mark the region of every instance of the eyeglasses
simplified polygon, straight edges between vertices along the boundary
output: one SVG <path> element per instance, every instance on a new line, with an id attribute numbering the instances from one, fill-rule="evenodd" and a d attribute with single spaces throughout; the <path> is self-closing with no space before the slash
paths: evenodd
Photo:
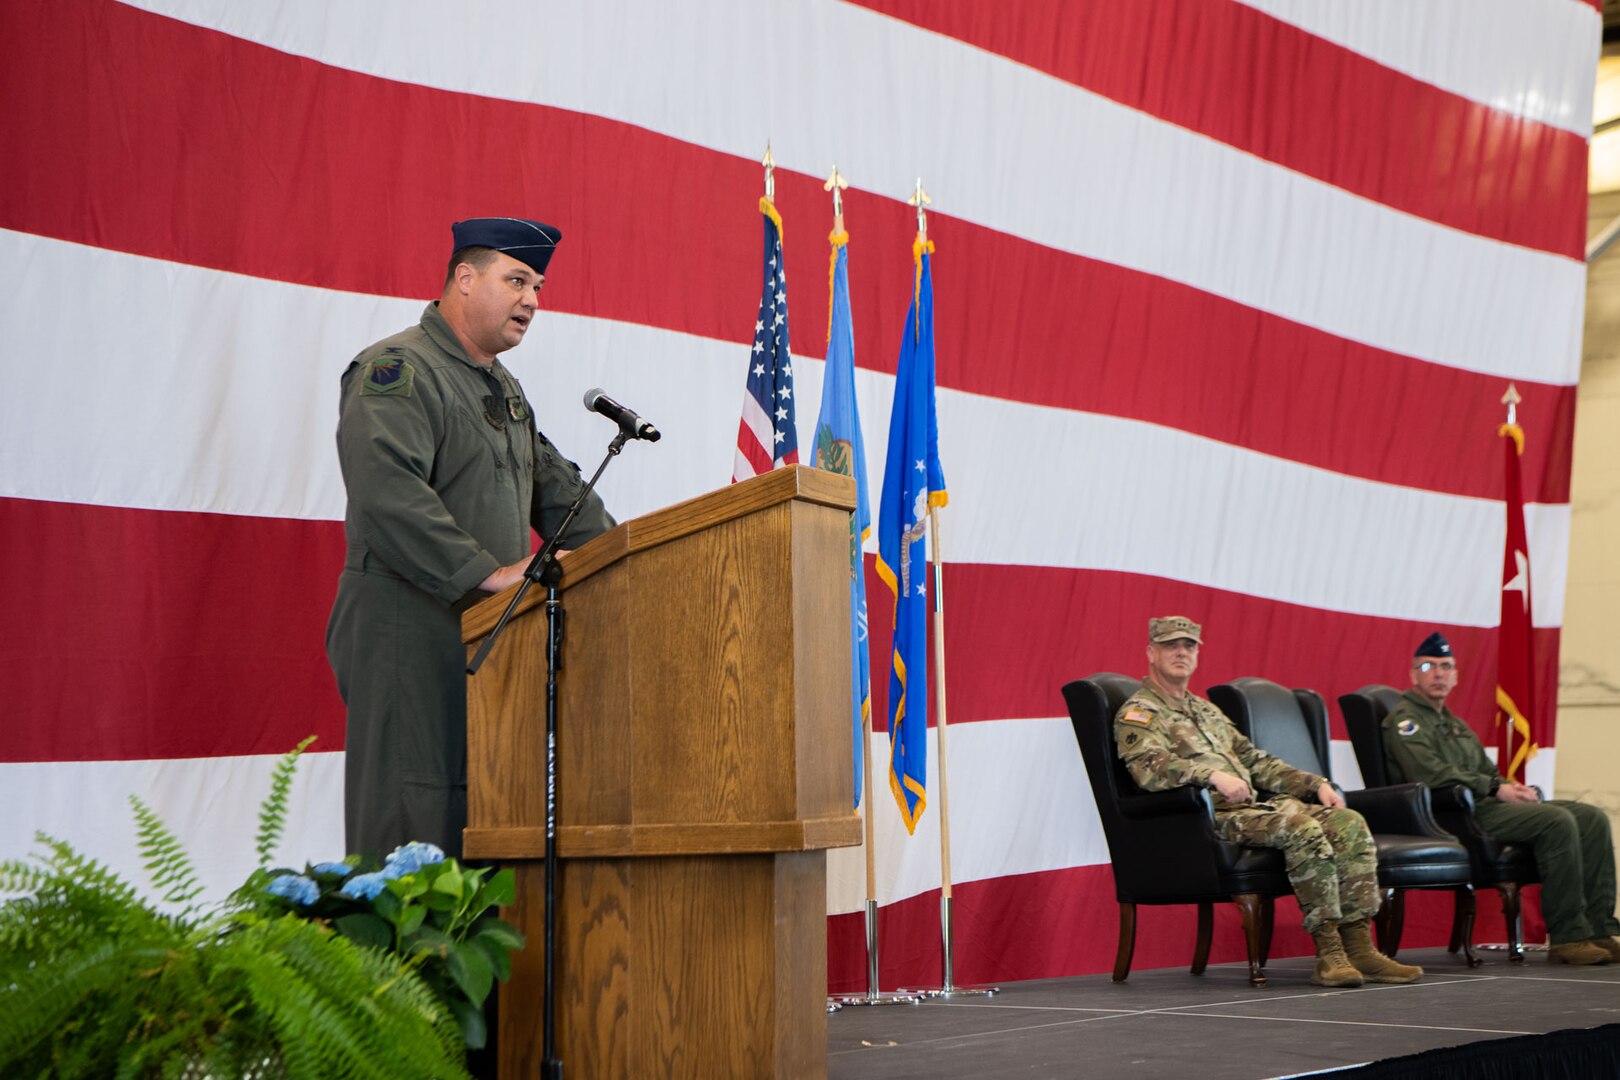
<path id="1" fill-rule="evenodd" d="M 1427 673 L 1433 669 L 1437 668 L 1443 672 L 1451 672 L 1455 670 L 1455 664 L 1451 661 L 1424 661 L 1415 665 L 1415 669 L 1422 673 Z"/>

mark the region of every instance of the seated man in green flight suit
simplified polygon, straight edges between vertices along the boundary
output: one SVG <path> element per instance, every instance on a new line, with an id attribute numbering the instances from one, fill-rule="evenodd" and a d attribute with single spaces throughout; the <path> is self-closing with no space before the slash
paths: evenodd
<path id="1" fill-rule="evenodd" d="M 1475 818 L 1481 829 L 1495 839 L 1529 844 L 1542 879 L 1542 906 L 1549 932 L 1549 961 L 1584 966 L 1620 960 L 1620 922 L 1615 921 L 1616 877 L 1610 823 L 1603 810 L 1572 800 L 1541 801 L 1537 789 L 1503 778 L 1468 725 L 1447 708 L 1444 702 L 1457 684 L 1457 666 L 1447 639 L 1435 631 L 1418 646 L 1411 665 L 1412 687 L 1383 721 L 1382 736 L 1391 782 L 1420 782 L 1431 786 L 1461 784 L 1471 789 L 1476 801 Z"/>
<path id="2" fill-rule="evenodd" d="M 1360 986 L 1363 982 L 1410 983 L 1422 977 L 1422 968 L 1399 963 L 1378 952 L 1372 944 L 1369 921 L 1379 908 L 1375 843 L 1362 815 L 1346 807 L 1343 796 L 1326 778 L 1298 770 L 1253 745 L 1215 705 L 1187 690 L 1201 647 L 1201 626 L 1186 617 L 1176 616 L 1149 620 L 1148 671 L 1140 690 L 1123 704 L 1115 718 L 1116 750 L 1138 785 L 1149 792 L 1187 785 L 1209 788 L 1214 802 L 1216 832 L 1224 839 L 1241 844 L 1280 849 L 1303 916 L 1303 927 L 1315 940 L 1317 958 L 1311 982 L 1325 987 Z"/>

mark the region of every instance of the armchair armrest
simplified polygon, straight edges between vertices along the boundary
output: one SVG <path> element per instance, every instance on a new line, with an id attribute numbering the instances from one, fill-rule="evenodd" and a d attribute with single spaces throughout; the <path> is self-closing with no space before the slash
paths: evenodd
<path id="1" fill-rule="evenodd" d="M 1430 788 L 1434 808 L 1438 811 L 1459 811 L 1472 813 L 1475 808 L 1475 798 L 1471 790 L 1462 784 L 1448 784 Z"/>
<path id="2" fill-rule="evenodd" d="M 1213 804 L 1209 793 L 1206 789 L 1182 786 L 1162 791 L 1120 796 L 1118 801 L 1122 816 L 1135 820 L 1143 820 L 1179 814 L 1198 814 L 1208 819 L 1213 819 Z"/>
<path id="3" fill-rule="evenodd" d="M 1407 783 L 1344 793 L 1347 805 L 1363 815 L 1373 833 L 1425 836 L 1450 839 L 1453 835 L 1439 824 L 1431 807 L 1429 788 L 1421 784 Z"/>

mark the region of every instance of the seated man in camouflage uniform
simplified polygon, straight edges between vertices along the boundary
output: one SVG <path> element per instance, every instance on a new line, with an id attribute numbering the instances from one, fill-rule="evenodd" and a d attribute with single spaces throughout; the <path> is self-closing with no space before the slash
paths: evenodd
<path id="1" fill-rule="evenodd" d="M 1421 977 L 1422 968 L 1393 961 L 1373 948 L 1368 920 L 1380 906 L 1374 841 L 1362 816 L 1346 807 L 1342 794 L 1325 778 L 1298 770 L 1254 746 L 1215 705 L 1188 692 L 1188 683 L 1197 666 L 1202 627 L 1183 616 L 1150 619 L 1147 653 L 1149 670 L 1140 690 L 1123 704 L 1115 718 L 1116 747 L 1137 784 L 1150 792 L 1189 784 L 1210 789 L 1215 807 L 1215 829 L 1223 839 L 1241 844 L 1280 849 L 1303 915 L 1303 926 L 1315 940 L 1317 959 L 1311 982 L 1325 987 L 1360 986 L 1363 982 L 1410 983 Z"/>
<path id="2" fill-rule="evenodd" d="M 1496 839 L 1530 845 L 1542 880 L 1542 908 L 1548 924 L 1550 962 L 1585 965 L 1620 961 L 1620 923 L 1615 919 L 1616 875 L 1610 823 L 1604 810 L 1572 800 L 1541 801 L 1538 790 L 1503 778 L 1472 730 L 1444 704 L 1457 683 L 1458 673 L 1448 641 L 1435 631 L 1418 646 L 1411 664 L 1412 685 L 1382 723 L 1382 736 L 1391 782 L 1420 782 L 1431 786 L 1461 784 L 1474 792 L 1476 821 L 1484 832 Z"/>

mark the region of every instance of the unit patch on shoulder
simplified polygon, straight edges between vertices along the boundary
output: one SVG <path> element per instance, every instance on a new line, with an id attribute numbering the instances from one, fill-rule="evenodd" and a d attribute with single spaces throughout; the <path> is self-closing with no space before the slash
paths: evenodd
<path id="1" fill-rule="evenodd" d="M 1416 734 L 1419 729 L 1418 725 L 1415 720 L 1408 717 L 1400 720 L 1396 725 L 1396 730 L 1399 735 L 1404 736 L 1411 736 Z"/>
<path id="2" fill-rule="evenodd" d="M 1135 724 L 1142 726 L 1150 726 L 1153 714 L 1151 712 L 1141 709 L 1132 708 L 1125 711 L 1119 718 L 1120 722 Z"/>
<path id="3" fill-rule="evenodd" d="M 371 361 L 362 380 L 361 393 L 369 395 L 382 395 L 411 396 L 415 369 L 399 355 L 386 354 Z"/>

